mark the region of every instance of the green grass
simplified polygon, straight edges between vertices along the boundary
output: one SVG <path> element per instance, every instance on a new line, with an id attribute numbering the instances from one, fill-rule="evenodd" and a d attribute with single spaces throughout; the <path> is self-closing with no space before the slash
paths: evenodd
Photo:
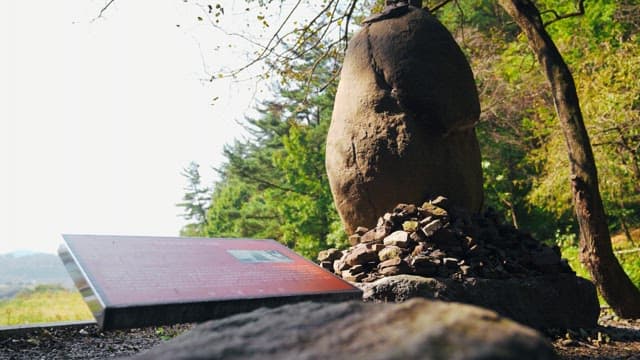
<path id="1" fill-rule="evenodd" d="M 93 316 L 79 293 L 75 291 L 66 290 L 59 287 L 42 285 L 33 290 L 24 291 L 12 298 L 7 300 L 0 300 L 0 326 L 31 324 L 47 322 L 72 321 L 93 320 Z"/>
<path id="2" fill-rule="evenodd" d="M 636 287 L 640 288 L 640 252 L 628 252 L 626 253 L 616 253 L 617 258 L 624 270 Z M 585 266 L 579 261 L 579 250 L 577 246 L 573 245 L 570 245 L 561 247 L 562 256 L 568 260 L 571 267 L 578 276 L 590 279 L 591 278 Z M 612 237 L 612 244 L 615 251 L 622 251 L 640 248 L 640 229 L 636 229 L 632 232 L 633 242 L 629 242 L 624 235 L 619 234 Z M 607 303 L 599 296 L 602 305 Z"/>

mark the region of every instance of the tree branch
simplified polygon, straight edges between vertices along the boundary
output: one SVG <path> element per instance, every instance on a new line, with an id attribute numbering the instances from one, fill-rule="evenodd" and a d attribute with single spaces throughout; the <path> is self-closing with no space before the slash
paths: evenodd
<path id="1" fill-rule="evenodd" d="M 102 17 L 103 13 L 116 1 L 114 0 L 109 0 L 106 4 L 100 11 L 98 15 L 90 22 L 92 22 Z"/>
<path id="2" fill-rule="evenodd" d="M 438 10 L 447 4 L 453 1 L 454 0 L 443 0 L 442 2 L 436 5 L 432 8 L 427 9 L 432 13 Z"/>
<path id="3" fill-rule="evenodd" d="M 554 17 L 553 19 L 543 24 L 544 28 L 545 27 L 551 24 L 560 20 L 572 17 L 581 16 L 585 14 L 584 1 L 585 0 L 579 0 L 577 3 L 578 10 L 575 12 L 561 15 L 556 12 L 558 11 L 552 10 L 547 10 L 540 12 L 540 15 L 545 15 L 543 14 L 549 13 L 553 15 Z"/>

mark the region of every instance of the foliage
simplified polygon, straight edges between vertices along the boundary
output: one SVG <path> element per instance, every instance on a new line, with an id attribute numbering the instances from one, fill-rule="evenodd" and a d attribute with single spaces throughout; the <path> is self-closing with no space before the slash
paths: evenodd
<path id="1" fill-rule="evenodd" d="M 444 7 L 438 13 L 441 19 L 451 29 L 469 57 L 476 76 L 482 104 L 481 121 L 477 129 L 482 149 L 487 204 L 500 210 L 515 224 L 531 230 L 536 236 L 552 240 L 556 233 L 566 234 L 567 229 L 575 232 L 571 194 L 569 187 L 569 168 L 564 139 L 560 130 L 547 84 L 523 37 L 519 35 L 493 0 L 456 1 L 457 6 Z M 548 25 L 548 29 L 572 70 L 576 80 L 586 124 L 590 132 L 600 176 L 600 187 L 613 231 L 640 224 L 638 200 L 640 190 L 639 142 L 640 123 L 638 117 L 640 105 L 638 82 L 631 78 L 640 72 L 637 55 L 640 51 L 638 34 L 639 2 L 634 0 L 619 1 L 608 0 L 597 2 L 585 2 L 585 15 L 566 18 Z M 555 16 L 576 12 L 575 2 L 547 0 L 537 3 L 549 23 Z"/>
<path id="2" fill-rule="evenodd" d="M 615 17 L 615 2 L 603 1 L 592 5 L 590 10 L 603 16 L 596 21 L 591 15 L 581 18 L 572 18 L 553 24 L 556 33 L 557 43 L 565 53 L 566 60 L 572 66 L 586 124 L 589 130 L 599 173 L 601 194 L 615 229 L 629 222 L 637 224 L 640 219 L 633 217 L 634 209 L 637 214 L 640 191 L 639 163 L 640 139 L 638 132 L 640 128 L 640 87 L 634 78 L 640 69 L 637 55 L 640 51 L 637 35 L 626 34 L 624 23 L 607 24 Z M 561 150 L 565 145 L 556 122 L 549 116 L 547 140 L 530 157 L 540 170 L 535 182 L 535 188 L 528 197 L 531 203 L 549 210 L 558 217 L 569 217 L 571 213 L 570 191 L 568 181 L 568 160 Z"/>
<path id="3" fill-rule="evenodd" d="M 198 236 L 203 235 L 203 227 L 206 226 L 206 213 L 210 197 L 210 188 L 202 186 L 199 170 L 199 165 L 192 161 L 181 173 L 188 181 L 188 185 L 184 188 L 185 192 L 182 202 L 176 205 L 182 207 L 184 212 L 183 217 L 191 222 L 182 229 L 181 236 Z"/>
<path id="4" fill-rule="evenodd" d="M 11 299 L 4 300 L 0 300 L 0 325 L 17 325 L 50 322 L 69 321 L 92 320 L 93 316 L 84 302 L 80 294 L 75 291 L 70 291 L 58 286 L 44 285 L 38 285 L 34 290 L 25 290 Z"/>
<path id="5" fill-rule="evenodd" d="M 333 203 L 324 166 L 325 143 L 335 90 L 335 83 L 328 81 L 337 59 L 327 58 L 315 67 L 322 68 L 321 75 L 312 82 L 307 79 L 287 78 L 277 85 L 277 98 L 265 102 L 257 109 L 258 117 L 246 119 L 246 128 L 250 136 L 225 147 L 224 154 L 227 162 L 217 170 L 221 178 L 215 185 L 204 228 L 204 235 L 211 236 L 264 238 L 274 238 L 307 257 L 315 257 L 318 251 L 331 246 L 345 246 L 345 235 L 339 230 L 339 219 Z M 316 89 L 325 85 L 330 84 L 323 92 L 309 92 L 309 88 Z"/>

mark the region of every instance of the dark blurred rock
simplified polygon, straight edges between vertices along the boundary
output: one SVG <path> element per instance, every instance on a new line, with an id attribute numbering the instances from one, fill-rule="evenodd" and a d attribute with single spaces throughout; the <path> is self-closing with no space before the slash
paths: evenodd
<path id="1" fill-rule="evenodd" d="M 305 359 L 403 359 L 498 359 L 535 360 L 556 359 L 553 349 L 545 338 L 535 331 L 504 318 L 491 311 L 472 306 L 419 299 L 415 299 L 401 304 L 369 304 L 358 302 L 331 304 L 305 302 L 273 309 L 263 309 L 201 324 L 191 331 L 137 356 L 131 359 Z"/>
<path id="2" fill-rule="evenodd" d="M 502 315 L 529 326 L 540 329 L 553 328 L 591 328 L 596 326 L 600 309 L 594 285 L 589 281 L 571 274 L 562 274 L 549 277 L 536 277 L 517 279 L 491 279 L 469 278 L 461 282 L 452 279 L 430 278 L 418 276 L 404 275 L 382 278 L 369 284 L 357 284 L 364 292 L 363 298 L 368 301 L 398 302 L 418 297 L 473 304 L 493 310 Z"/>

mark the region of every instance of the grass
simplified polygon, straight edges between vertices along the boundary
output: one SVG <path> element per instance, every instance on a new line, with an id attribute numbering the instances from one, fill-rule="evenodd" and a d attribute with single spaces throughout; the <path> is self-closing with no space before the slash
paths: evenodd
<path id="1" fill-rule="evenodd" d="M 624 252 L 640 248 L 640 228 L 631 231 L 633 242 L 629 242 L 627 238 L 623 234 L 619 234 L 612 236 L 612 244 L 618 260 L 633 283 L 640 289 L 640 252 Z M 591 279 L 586 267 L 579 262 L 579 248 L 574 245 L 562 246 L 562 256 L 568 260 L 572 268 L 578 276 Z M 605 304 L 604 300 L 600 298 L 600 303 Z"/>
<path id="2" fill-rule="evenodd" d="M 24 291 L 12 298 L 7 300 L 0 300 L 0 326 L 31 324 L 47 322 L 74 321 L 93 320 L 93 316 L 79 293 L 54 286 L 41 285 L 32 290 Z"/>

